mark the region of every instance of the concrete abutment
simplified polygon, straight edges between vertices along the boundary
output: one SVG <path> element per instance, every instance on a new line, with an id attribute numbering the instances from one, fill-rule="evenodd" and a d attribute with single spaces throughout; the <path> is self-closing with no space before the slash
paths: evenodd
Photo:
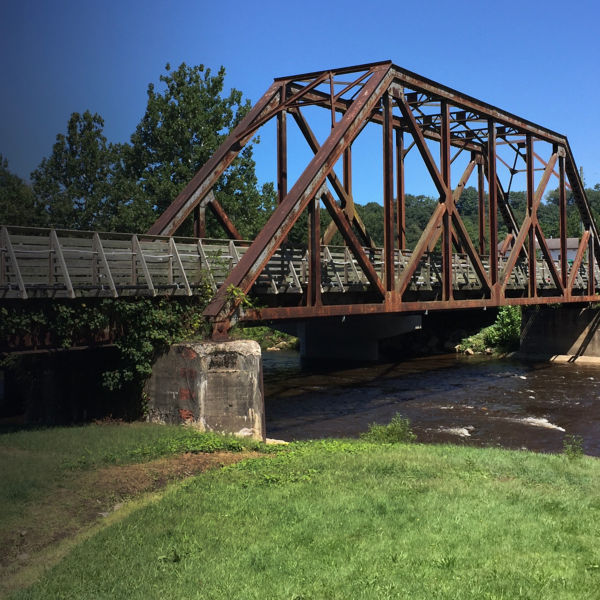
<path id="1" fill-rule="evenodd" d="M 523 308 L 520 354 L 524 356 L 545 358 L 568 357 L 572 360 L 576 360 L 580 358 L 600 358 L 600 336 L 598 332 L 600 325 L 600 308 L 593 307 L 588 304 L 565 304 L 561 305 L 537 306 Z"/>
<path id="2" fill-rule="evenodd" d="M 240 341 L 184 343 L 173 345 L 168 352 L 156 361 L 152 374 L 145 387 L 147 399 L 147 419 L 152 422 L 177 424 L 185 423 L 205 431 L 216 431 L 265 440 L 265 423 L 261 349 L 256 341 Z"/>

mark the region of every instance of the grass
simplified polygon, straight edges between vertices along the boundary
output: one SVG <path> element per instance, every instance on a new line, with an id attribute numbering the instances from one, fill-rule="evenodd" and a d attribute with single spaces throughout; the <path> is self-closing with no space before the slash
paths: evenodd
<path id="1" fill-rule="evenodd" d="M 283 599 L 371 599 L 399 598 L 422 599 L 576 599 L 600 597 L 600 461 L 584 457 L 572 461 L 564 456 L 464 447 L 405 444 L 375 444 L 364 441 L 331 440 L 290 445 L 273 456 L 246 461 L 171 485 L 153 502 L 141 506 L 74 547 L 67 556 L 32 587 L 12 596 L 16 599 L 56 598 Z"/>
<path id="2" fill-rule="evenodd" d="M 138 423 L 130 424 L 112 422 L 81 427 L 28 430 L 0 434 L 0 585 L 0 594 L 32 580 L 28 572 L 42 560 L 51 563 L 65 551 L 57 546 L 72 540 L 128 500 L 163 487 L 170 481 L 238 460 L 249 454 L 244 451 L 264 448 L 258 442 L 210 433 L 201 433 L 189 428 Z"/>
<path id="3" fill-rule="evenodd" d="M 190 428 L 139 423 L 110 423 L 75 427 L 53 428 L 34 430 L 27 430 L 0 435 L 0 517 L 0 525 L 21 512 L 23 504 L 42 497 L 68 472 L 115 464 L 127 464 L 146 461 L 183 452 L 213 452 L 221 450 L 234 451 L 258 448 L 258 443 L 233 437 L 220 436 L 212 433 L 200 433 Z"/>

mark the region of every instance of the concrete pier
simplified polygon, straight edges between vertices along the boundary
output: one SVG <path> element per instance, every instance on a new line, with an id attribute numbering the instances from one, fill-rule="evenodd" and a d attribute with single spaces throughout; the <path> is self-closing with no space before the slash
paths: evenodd
<path id="1" fill-rule="evenodd" d="M 600 309 L 591 307 L 587 304 L 568 304 L 564 305 L 527 307 L 523 312 L 520 353 L 525 356 L 540 357 L 567 356 L 574 360 L 580 357 L 600 357 L 600 336 L 598 332 L 600 324 Z"/>
<path id="2" fill-rule="evenodd" d="M 153 373 L 146 386 L 148 420 L 152 422 L 180 424 L 185 422 L 202 430 L 230 433 L 264 440 L 265 434 L 261 349 L 257 341 L 242 341 L 185 343 L 172 346 L 169 352 L 158 359 L 153 368 Z"/>
<path id="3" fill-rule="evenodd" d="M 303 359 L 323 359 L 369 361 L 377 361 L 380 357 L 380 340 L 415 331 L 420 329 L 422 320 L 420 315 L 376 315 L 360 316 L 321 318 L 286 324 L 278 324 L 277 327 L 286 332 L 296 336 L 300 339 L 300 352 Z"/>

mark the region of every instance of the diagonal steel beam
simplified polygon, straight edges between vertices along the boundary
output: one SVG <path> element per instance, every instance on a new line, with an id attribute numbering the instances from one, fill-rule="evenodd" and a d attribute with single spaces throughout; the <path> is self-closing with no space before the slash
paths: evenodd
<path id="1" fill-rule="evenodd" d="M 331 193 L 328 190 L 322 197 L 326 207 L 343 237 L 369 281 L 382 297 L 385 297 L 385 290 L 382 283 L 369 259 L 365 253 L 359 241 L 355 235 L 344 213 L 337 205 Z"/>
<path id="2" fill-rule="evenodd" d="M 201 168 L 160 217 L 156 221 L 148 231 L 151 235 L 173 235 L 184 221 L 192 212 L 195 206 L 202 201 L 217 182 L 226 169 L 230 166 L 243 147 L 253 135 L 252 124 L 279 103 L 282 83 L 274 82 L 263 96 L 234 129 L 212 157 Z"/>
<path id="3" fill-rule="evenodd" d="M 572 294 L 573 290 L 573 286 L 575 282 L 584 254 L 588 246 L 589 240 L 591 235 L 589 230 L 585 230 L 580 241 L 579 247 L 574 260 L 571 266 L 567 287 L 568 293 Z"/>
<path id="4" fill-rule="evenodd" d="M 557 288 L 561 294 L 564 294 L 564 287 L 562 283 L 561 278 L 557 271 L 556 266 L 549 249 L 544 235 L 538 222 L 535 227 L 535 233 L 541 250 L 545 260 L 549 267 L 552 278 Z"/>
<path id="5" fill-rule="evenodd" d="M 353 221 L 365 243 L 372 248 L 376 247 L 356 209 L 352 198 L 347 192 L 333 169 L 328 175 L 328 179 L 339 198 L 344 202 L 345 207 L 352 207 L 352 212 L 348 215 Z M 298 126 L 315 155 L 319 150 L 320 146 L 312 130 L 298 108 L 290 111 Z M 328 244 L 335 233 L 335 227 L 330 224 L 323 237 L 324 244 Z"/>
<path id="6" fill-rule="evenodd" d="M 417 123 L 410 107 L 402 95 L 394 87 L 393 94 L 403 116 L 408 123 L 408 132 L 412 135 L 425 163 L 425 165 L 439 193 L 441 198 L 445 198 L 448 191 L 441 174 L 429 150 L 422 132 Z"/>
<path id="7" fill-rule="evenodd" d="M 242 236 L 241 235 L 220 204 L 214 197 L 212 190 L 209 194 L 213 198 L 208 202 L 208 206 L 216 217 L 219 223 L 231 239 L 241 240 Z"/>
<path id="8" fill-rule="evenodd" d="M 230 274 L 204 312 L 207 317 L 227 320 L 237 308 L 229 303 L 227 290 L 232 286 L 236 287 L 247 293 L 272 256 L 310 201 L 318 192 L 339 157 L 365 126 L 372 111 L 392 82 L 393 77 L 388 64 L 373 68 L 372 74 L 347 112 L 331 131 L 329 136 L 287 195 L 275 210 L 267 223 L 240 261 Z"/>
<path id="9" fill-rule="evenodd" d="M 501 287 L 503 291 L 507 287 L 508 281 L 513 270 L 526 238 L 532 226 L 537 223 L 537 218 L 536 213 L 549 178 L 558 158 L 556 152 L 547 165 L 543 176 L 534 195 L 531 213 L 527 215 L 523 221 L 514 245 L 508 258 L 501 277 L 502 282 Z"/>
<path id="10" fill-rule="evenodd" d="M 443 203 L 439 203 L 436 208 L 430 220 L 422 233 L 420 238 L 415 247 L 406 266 L 399 276 L 396 286 L 396 291 L 399 296 L 402 296 L 409 284 L 417 268 L 422 257 L 431 243 L 435 244 L 439 238 L 442 232 L 440 225 L 446 210 L 446 205 Z"/>

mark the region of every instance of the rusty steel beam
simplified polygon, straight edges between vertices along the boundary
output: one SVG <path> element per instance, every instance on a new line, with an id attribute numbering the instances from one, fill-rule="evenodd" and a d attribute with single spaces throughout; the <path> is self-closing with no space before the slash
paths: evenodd
<path id="1" fill-rule="evenodd" d="M 278 203 L 281 203 L 287 194 L 287 134 L 286 111 L 282 110 L 277 115 L 277 185 Z"/>
<path id="2" fill-rule="evenodd" d="M 567 288 L 569 293 L 572 294 L 575 281 L 585 252 L 588 247 L 588 243 L 591 235 L 589 230 L 585 230 L 583 234 L 574 260 L 572 264 L 568 281 Z"/>
<path id="3" fill-rule="evenodd" d="M 530 296 L 536 295 L 531 288 L 531 260 L 535 261 L 535 243 L 531 241 L 531 237 L 535 238 L 535 232 L 534 228 L 538 226 L 537 219 L 537 209 L 541 201 L 549 177 L 556 162 L 557 156 L 555 153 L 547 166 L 544 174 L 538 186 L 537 190 L 533 191 L 533 174 L 528 174 L 528 187 L 527 191 L 528 199 L 528 209 L 504 269 L 502 277 L 502 289 L 504 291 L 508 282 L 524 243 L 525 239 L 529 238 L 530 248 L 529 258 L 530 278 Z"/>
<path id="4" fill-rule="evenodd" d="M 534 202 L 535 191 L 534 186 L 533 144 L 533 140 L 531 134 L 527 134 L 526 139 L 526 161 L 527 165 L 526 174 L 527 216 L 530 223 L 528 227 L 528 266 L 529 288 L 529 295 L 533 297 L 537 295 L 536 253 L 535 242 L 535 229 L 537 225 L 537 211 Z"/>
<path id="5" fill-rule="evenodd" d="M 496 133 L 495 124 L 493 119 L 488 119 L 488 126 L 487 164 L 488 178 L 488 206 L 489 214 L 488 218 L 489 228 L 489 250 L 490 272 L 490 282 L 493 289 L 493 293 L 497 293 L 498 275 L 498 243 L 497 220 L 497 206 L 498 192 L 496 166 Z"/>
<path id="6" fill-rule="evenodd" d="M 369 260 L 343 212 L 337 205 L 332 195 L 327 191 L 323 194 L 322 198 L 333 220 L 344 239 L 346 243 L 357 260 L 359 266 L 363 271 L 369 282 L 382 298 L 385 296 L 385 290 L 373 266 Z"/>
<path id="7" fill-rule="evenodd" d="M 563 301 L 559 296 L 539 296 L 535 298 L 525 297 L 503 297 L 498 300 L 489 298 L 442 301 L 407 301 L 397 302 L 392 300 L 381 303 L 347 304 L 325 304 L 315 308 L 303 306 L 279 307 L 269 307 L 258 309 L 245 309 L 241 321 L 270 321 L 295 319 L 302 320 L 321 317 L 360 315 L 422 313 L 426 311 L 443 311 L 482 308 L 492 308 L 509 305 L 513 306 L 548 305 Z M 598 295 L 570 295 L 564 301 L 577 303 L 598 302 Z"/>
<path id="8" fill-rule="evenodd" d="M 204 311 L 205 316 L 218 320 L 226 320 L 237 309 L 228 301 L 227 290 L 230 285 L 239 288 L 245 293 L 249 292 L 252 285 L 282 241 L 308 204 L 321 187 L 339 157 L 364 127 L 368 117 L 383 94 L 390 86 L 393 76 L 388 67 L 374 67 L 371 75 L 362 88 L 352 106 L 332 130 L 328 138 L 315 155 L 307 167 L 282 202 L 276 209 L 263 229 Z"/>
<path id="9" fill-rule="evenodd" d="M 170 205 L 159 217 L 147 233 L 154 235 L 173 235 L 185 220 L 192 212 L 195 206 L 202 202 L 221 176 L 235 159 L 243 147 L 252 137 L 251 125 L 280 101 L 281 84 L 274 82 L 263 96 L 234 129 L 215 153 L 196 174 Z"/>
<path id="10" fill-rule="evenodd" d="M 213 199 L 207 204 L 210 209 L 217 219 L 219 223 L 231 239 L 241 240 L 242 236 L 241 235 L 220 204 L 213 196 Z M 213 195 L 211 191 L 209 195 Z"/>
<path id="11" fill-rule="evenodd" d="M 568 282 L 567 253 L 567 202 L 565 184 L 565 160 L 564 151 L 558 155 L 559 157 L 559 218 L 561 257 L 560 255 L 561 273 L 561 281 L 563 288 L 567 287 Z M 558 148 L 555 147 L 555 152 L 558 152 Z"/>
<path id="12" fill-rule="evenodd" d="M 441 175 L 443 180 L 445 191 L 445 197 L 442 199 L 446 206 L 446 210 L 443 216 L 442 255 L 442 292 L 443 300 L 451 300 L 453 295 L 452 284 L 452 242 L 453 238 L 452 233 L 452 215 L 454 210 L 453 195 L 451 189 L 450 137 L 450 123 L 449 108 L 447 102 L 442 101 L 440 106 L 441 112 L 441 130 L 440 157 Z"/>
<path id="13" fill-rule="evenodd" d="M 335 171 L 331 170 L 328 175 L 328 179 L 341 202 L 346 214 L 351 221 L 357 228 L 365 244 L 372 248 L 376 247 L 362 220 L 355 208 L 351 194 L 346 189 L 345 184 L 340 182 Z M 320 146 L 312 130 L 306 120 L 301 113 L 299 109 L 294 109 L 291 113 L 314 154 L 319 151 Z M 323 243 L 328 245 L 338 229 L 331 223 L 323 236 Z M 344 151 L 344 157 L 349 150 L 350 147 Z"/>
<path id="14" fill-rule="evenodd" d="M 386 290 L 393 291 L 395 282 L 395 248 L 394 225 L 394 134 L 392 119 L 392 99 L 389 92 L 385 92 L 382 100 L 384 116 L 383 133 L 383 182 L 384 224 L 384 278 Z"/>
<path id="15" fill-rule="evenodd" d="M 406 248 L 406 219 L 405 196 L 404 156 L 405 156 L 403 131 L 396 129 L 396 203 L 397 201 L 396 213 L 397 225 L 396 223 L 398 249 L 401 251 Z"/>
<path id="16" fill-rule="evenodd" d="M 309 272 L 307 294 L 307 305 L 313 307 L 321 305 L 321 246 L 320 223 L 320 200 L 317 195 L 309 204 L 308 249 L 309 247 Z"/>

